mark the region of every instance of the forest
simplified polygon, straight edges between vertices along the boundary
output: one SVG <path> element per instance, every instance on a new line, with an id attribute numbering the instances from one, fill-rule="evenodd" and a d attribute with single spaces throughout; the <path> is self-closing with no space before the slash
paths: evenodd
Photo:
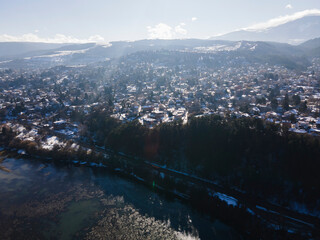
<path id="1" fill-rule="evenodd" d="M 291 132 L 284 126 L 256 118 L 245 118 L 223 117 L 216 115 L 189 119 L 187 124 L 177 121 L 161 124 L 151 129 L 142 125 L 137 121 L 123 123 L 110 117 L 104 111 L 95 111 L 83 120 L 88 129 L 86 136 L 93 136 L 98 145 L 104 145 L 107 149 L 140 159 L 148 160 L 171 168 L 201 177 L 217 181 L 223 186 L 235 188 L 250 195 L 272 200 L 285 207 L 290 204 L 287 199 L 295 200 L 306 204 L 312 209 L 317 206 L 317 202 L 320 197 L 320 164 L 319 160 L 320 152 L 319 138 L 306 134 L 298 134 Z"/>

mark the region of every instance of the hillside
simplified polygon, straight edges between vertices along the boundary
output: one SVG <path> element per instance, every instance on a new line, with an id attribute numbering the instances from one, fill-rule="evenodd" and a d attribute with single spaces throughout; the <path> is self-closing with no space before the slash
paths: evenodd
<path id="1" fill-rule="evenodd" d="M 211 40 L 224 40 L 237 41 L 241 40 L 256 41 L 266 41 L 281 42 L 293 44 L 298 44 L 307 40 L 315 38 L 320 37 L 320 16 L 307 16 L 278 26 L 262 30 L 240 30 L 228 33 L 220 36 L 212 37 Z"/>
<path id="2" fill-rule="evenodd" d="M 48 43 L 28 42 L 0 42 L 0 58 L 13 56 L 20 55 L 30 52 L 41 51 L 46 50 L 46 51 L 59 48 L 67 45 L 69 44 L 62 44 Z"/>
<path id="3" fill-rule="evenodd" d="M 218 57 L 223 62 L 230 57 L 234 59 L 245 59 L 244 63 L 253 63 L 258 62 L 263 63 L 278 64 L 289 68 L 304 69 L 311 63 L 308 57 L 317 56 L 319 52 L 317 41 L 311 42 L 307 42 L 299 46 L 295 46 L 284 43 L 256 41 L 235 41 L 213 40 L 185 39 L 186 40 L 143 40 L 131 42 L 124 41 L 112 42 L 108 44 L 97 44 L 93 43 L 81 44 L 70 44 L 64 45 L 33 43 L 30 48 L 28 43 L 2 43 L 2 46 L 8 45 L 12 48 L 18 49 L 24 47 L 25 51 L 18 55 L 14 55 L 4 58 L 0 62 L 0 67 L 5 68 L 42 68 L 51 67 L 59 65 L 84 65 L 101 62 L 111 59 L 119 58 L 127 55 L 142 52 L 152 52 L 171 51 L 170 55 L 174 55 L 178 56 L 182 53 L 190 53 L 198 55 L 208 54 Z M 31 49 L 37 49 L 33 51 L 27 51 Z"/>

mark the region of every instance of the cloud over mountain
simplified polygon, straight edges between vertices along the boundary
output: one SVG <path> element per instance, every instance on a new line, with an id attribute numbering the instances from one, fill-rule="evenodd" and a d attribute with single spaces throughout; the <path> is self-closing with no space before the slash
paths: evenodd
<path id="1" fill-rule="evenodd" d="M 242 29 L 242 30 L 255 31 L 259 31 L 278 26 L 295 20 L 300 19 L 307 16 L 320 16 L 320 10 L 316 9 L 309 9 L 311 10 L 306 10 L 298 12 L 295 13 L 291 15 L 287 15 L 274 18 L 267 21 L 266 22 L 258 23 Z"/>
<path id="2" fill-rule="evenodd" d="M 294 44 L 298 44 L 307 40 L 315 38 L 320 37 L 320 9 L 310 9 L 302 11 L 289 15 L 282 16 L 268 20 L 268 21 L 251 25 L 251 26 L 213 37 L 210 39 L 219 40 L 217 39 L 236 41 L 240 40 L 259 41 L 269 41 L 282 42 Z"/>

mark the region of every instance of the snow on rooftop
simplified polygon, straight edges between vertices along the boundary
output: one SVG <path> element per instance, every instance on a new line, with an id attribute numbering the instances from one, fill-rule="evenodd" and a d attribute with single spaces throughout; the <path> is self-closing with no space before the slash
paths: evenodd
<path id="1" fill-rule="evenodd" d="M 33 129 L 28 132 L 25 131 L 27 130 L 23 127 L 18 128 L 21 129 L 19 130 L 24 129 L 24 130 L 19 133 L 16 137 L 17 138 L 22 139 L 20 140 L 30 141 L 34 141 L 36 136 L 38 135 L 38 131 L 35 129 Z"/>
<path id="2" fill-rule="evenodd" d="M 76 143 L 73 143 L 70 148 L 76 150 L 76 152 L 79 148 L 79 144 L 78 146 Z"/>
<path id="3" fill-rule="evenodd" d="M 57 125 L 66 123 L 66 121 L 64 120 L 57 120 L 59 121 L 55 121 L 54 124 L 58 124 Z"/>
<path id="4" fill-rule="evenodd" d="M 289 131 L 297 133 L 307 133 L 307 131 L 302 129 L 290 128 Z"/>
<path id="5" fill-rule="evenodd" d="M 53 137 L 48 137 L 46 140 L 46 142 L 42 142 L 42 148 L 44 149 L 51 150 L 55 147 L 53 146 L 58 146 L 60 147 L 64 145 L 64 143 L 60 141 L 59 140 L 57 136 L 51 136 Z"/>

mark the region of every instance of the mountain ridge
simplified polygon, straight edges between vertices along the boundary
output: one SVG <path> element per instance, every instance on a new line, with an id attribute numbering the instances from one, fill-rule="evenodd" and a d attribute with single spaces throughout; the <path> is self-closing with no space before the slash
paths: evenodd
<path id="1" fill-rule="evenodd" d="M 30 67 L 34 68 L 49 67 L 60 65 L 83 65 L 101 62 L 111 59 L 115 59 L 138 52 L 149 52 L 166 51 L 216 55 L 225 59 L 231 56 L 235 58 L 241 57 L 252 63 L 256 62 L 264 62 L 272 64 L 279 64 L 291 68 L 303 69 L 310 65 L 310 57 L 320 57 L 320 43 L 317 39 L 309 41 L 303 44 L 296 46 L 285 43 L 258 41 L 236 41 L 214 40 L 186 39 L 184 40 L 141 40 L 132 42 L 120 41 L 113 42 L 104 45 L 91 43 L 85 44 L 71 44 L 62 46 L 58 46 L 58 48 L 45 50 L 39 50 L 18 55 L 13 55 L 4 59 L 0 59 L 0 68 L 19 68 Z"/>
<path id="2" fill-rule="evenodd" d="M 307 16 L 302 18 L 291 21 L 277 26 L 268 28 L 263 30 L 238 30 L 221 35 L 209 38 L 212 40 L 224 40 L 237 41 L 241 40 L 256 41 L 268 41 L 288 43 L 296 45 L 311 39 L 315 38 L 320 37 L 320 16 Z"/>

